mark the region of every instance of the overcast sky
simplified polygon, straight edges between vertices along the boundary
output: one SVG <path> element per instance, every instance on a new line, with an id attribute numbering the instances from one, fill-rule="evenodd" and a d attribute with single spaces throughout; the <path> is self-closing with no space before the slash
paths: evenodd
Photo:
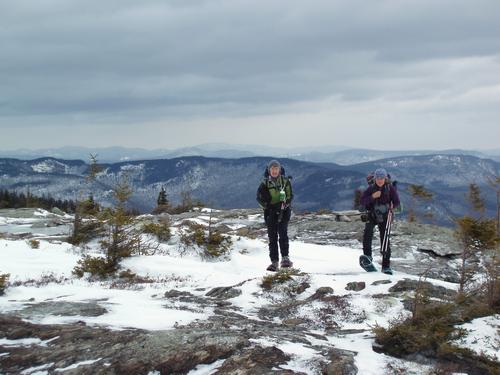
<path id="1" fill-rule="evenodd" d="M 0 2 L 0 146 L 4 149 L 56 147 L 67 145 L 94 147 L 116 146 L 154 148 L 174 148 L 210 142 L 288 146 L 340 145 L 381 149 L 435 149 L 456 148 L 477 149 L 500 148 L 500 1 L 496 0 L 306 0 L 160 0 L 156 1 L 118 0 L 16 0 Z"/>

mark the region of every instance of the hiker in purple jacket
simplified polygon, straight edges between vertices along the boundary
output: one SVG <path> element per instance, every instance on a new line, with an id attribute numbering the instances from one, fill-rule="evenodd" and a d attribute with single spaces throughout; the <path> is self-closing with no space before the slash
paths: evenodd
<path id="1" fill-rule="evenodd" d="M 388 182 L 388 175 L 385 169 L 379 168 L 374 173 L 375 182 L 368 187 L 362 195 L 360 203 L 365 207 L 368 212 L 368 221 L 366 222 L 363 237 L 363 253 L 372 261 L 372 243 L 374 228 L 376 225 L 379 229 L 381 245 L 383 243 L 385 231 L 387 223 L 389 210 L 393 210 L 400 205 L 399 197 L 396 188 Z M 390 243 L 388 243 L 386 252 L 382 260 L 382 273 L 393 274 L 390 265 L 390 258 L 391 254 L 390 247 Z"/>

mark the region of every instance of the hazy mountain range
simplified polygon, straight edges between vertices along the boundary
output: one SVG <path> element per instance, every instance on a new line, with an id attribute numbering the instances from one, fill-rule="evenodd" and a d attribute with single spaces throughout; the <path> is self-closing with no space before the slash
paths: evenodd
<path id="1" fill-rule="evenodd" d="M 22 191 L 28 190 L 37 195 L 49 195 L 55 198 L 70 199 L 82 199 L 92 193 L 97 201 L 109 205 L 112 201 L 112 187 L 123 178 L 127 178 L 135 192 L 130 204 L 146 213 L 155 207 L 158 193 L 163 185 L 166 189 L 168 198 L 174 204 L 179 202 L 181 193 L 187 191 L 210 206 L 224 208 L 243 208 L 256 207 L 255 193 L 270 157 L 253 157 L 233 159 L 225 158 L 210 158 L 197 156 L 166 159 L 132 161 L 102 164 L 103 169 L 94 182 L 89 182 L 85 179 L 89 165 L 81 160 L 69 160 L 50 158 L 41 158 L 32 160 L 0 159 L 0 188 Z M 399 190 L 406 208 L 413 204 L 406 190 L 409 183 L 424 185 L 436 196 L 432 202 L 419 204 L 419 210 L 432 212 L 437 223 L 450 224 L 453 218 L 467 213 L 468 205 L 464 197 L 470 183 L 473 182 L 481 186 L 491 216 L 495 216 L 496 198 L 494 192 L 487 184 L 487 178 L 500 175 L 500 162 L 467 155 L 455 155 L 437 154 L 429 155 L 395 157 L 346 166 L 330 163 L 316 163 L 292 159 L 281 159 L 288 175 L 292 175 L 295 197 L 294 206 L 296 210 L 306 211 L 324 208 L 335 210 L 353 209 L 354 189 L 366 187 L 365 175 L 380 166 L 386 168 L 399 183 Z"/>
<path id="2" fill-rule="evenodd" d="M 234 159 L 238 158 L 262 156 L 270 156 L 280 158 L 290 158 L 304 161 L 334 163 L 342 165 L 348 165 L 400 156 L 419 155 L 448 154 L 470 155 L 500 161 L 500 149 L 492 150 L 430 150 L 405 150 L 393 151 L 350 148 L 343 146 L 302 147 L 298 148 L 273 147 L 256 145 L 232 145 L 216 143 L 211 143 L 171 150 L 163 149 L 150 150 L 138 148 L 112 147 L 102 148 L 66 147 L 49 149 L 29 150 L 0 151 L 0 157 L 28 160 L 44 157 L 50 157 L 69 160 L 76 159 L 88 161 L 90 153 L 96 155 L 101 162 L 112 163 L 123 161 L 162 159 L 168 159 L 189 156 L 198 156 Z"/>

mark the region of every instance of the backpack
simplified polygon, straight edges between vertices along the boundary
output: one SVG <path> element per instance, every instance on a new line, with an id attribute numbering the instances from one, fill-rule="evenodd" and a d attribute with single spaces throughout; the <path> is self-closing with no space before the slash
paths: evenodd
<path id="1" fill-rule="evenodd" d="M 371 186 L 376 183 L 375 182 L 374 172 L 372 171 L 371 173 L 370 171 L 366 177 L 367 184 L 370 186 Z M 392 185 L 397 191 L 397 186 L 398 182 L 396 180 L 392 181 L 391 176 L 389 173 L 386 178 L 385 184 Z"/>
<path id="2" fill-rule="evenodd" d="M 397 190 L 398 180 L 393 181 L 390 174 L 388 174 L 386 178 L 385 185 L 392 185 L 397 192 Z M 366 179 L 368 186 L 373 186 L 375 183 L 374 171 L 368 173 L 366 177 Z M 360 205 L 359 210 L 360 211 L 364 213 L 361 216 L 361 220 L 365 223 L 368 219 L 366 213 L 366 207 Z M 403 204 L 404 203 L 400 202 L 400 205 L 396 208 L 395 213 L 402 213 L 403 209 Z"/>

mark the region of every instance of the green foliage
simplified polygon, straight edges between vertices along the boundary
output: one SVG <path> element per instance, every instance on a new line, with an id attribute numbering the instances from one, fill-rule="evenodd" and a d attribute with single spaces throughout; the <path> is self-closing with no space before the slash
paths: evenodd
<path id="1" fill-rule="evenodd" d="M 90 180 L 95 180 L 98 173 L 99 173 L 103 170 L 102 166 L 99 165 L 98 162 L 97 154 L 90 154 L 90 164 L 88 173 L 87 178 L 87 180 L 92 181 Z"/>
<path id="2" fill-rule="evenodd" d="M 476 257 L 480 250 L 487 250 L 496 249 L 500 242 L 500 238 L 497 236 L 496 221 L 492 219 L 487 219 L 481 218 L 477 219 L 470 216 L 465 216 L 456 220 L 457 227 L 455 233 L 462 245 L 461 264 L 460 272 L 459 291 L 463 293 L 473 278 L 474 274 L 478 272 L 476 262 L 472 262 L 471 258 Z M 498 270 L 488 276 L 494 279 L 498 279 Z"/>
<path id="3" fill-rule="evenodd" d="M 158 223 L 146 223 L 143 225 L 142 232 L 150 234 L 155 235 L 160 242 L 171 240 L 170 239 L 172 235 L 169 222 L 167 219 L 163 219 Z"/>
<path id="4" fill-rule="evenodd" d="M 298 270 L 293 268 L 280 268 L 279 271 L 272 274 L 267 275 L 262 278 L 261 287 L 268 290 L 273 288 L 273 286 L 286 283 L 293 280 L 293 276 L 301 276 L 305 275 Z"/>
<path id="5" fill-rule="evenodd" d="M 480 249 L 490 249 L 495 247 L 500 241 L 496 234 L 496 224 L 495 220 L 489 219 L 476 219 L 469 216 L 465 216 L 456 220 L 457 227 L 456 233 L 463 245 L 469 248 Z"/>
<path id="6" fill-rule="evenodd" d="M 206 252 L 209 256 L 214 257 L 219 257 L 229 252 L 232 242 L 230 237 L 224 235 L 218 231 L 214 231 L 208 235 L 206 239 Z"/>
<path id="7" fill-rule="evenodd" d="M 232 244 L 232 239 L 228 236 L 224 235 L 219 231 L 209 227 L 208 230 L 202 225 L 194 223 L 190 223 L 185 231 L 183 231 L 180 236 L 180 242 L 187 247 L 197 246 L 203 249 L 203 255 L 213 259 L 224 255 L 228 253 Z"/>
<path id="8" fill-rule="evenodd" d="M 73 272 L 80 277 L 86 272 L 102 277 L 112 274 L 119 268 L 119 264 L 122 259 L 130 256 L 135 253 L 141 253 L 143 248 L 139 232 L 134 229 L 133 222 L 133 218 L 124 205 L 133 192 L 132 191 L 126 180 L 122 180 L 115 186 L 114 193 L 114 197 L 116 201 L 116 206 L 101 211 L 96 224 L 103 230 L 99 232 L 104 237 L 100 242 L 101 248 L 104 250 L 105 258 L 99 258 L 85 257 L 79 261 Z M 82 231 L 80 226 L 79 231 L 73 231 L 80 235 L 72 240 L 76 241 L 81 241 Z"/>
<path id="9" fill-rule="evenodd" d="M 472 209 L 474 212 L 478 212 L 481 216 L 483 216 L 485 211 L 485 202 L 483 198 L 481 196 L 481 192 L 479 186 L 473 183 L 469 185 L 469 190 L 467 195 L 467 199 L 471 205 Z"/>
<path id="10" fill-rule="evenodd" d="M 103 222 L 95 219 L 85 221 L 79 220 L 75 220 L 72 233 L 70 237 L 68 237 L 67 241 L 72 244 L 76 246 L 82 243 L 86 243 L 104 234 L 105 230 Z"/>
<path id="11" fill-rule="evenodd" d="M 163 186 L 158 196 L 157 203 L 158 206 L 169 206 L 169 202 L 168 201 L 166 192 L 164 188 Z"/>
<path id="12" fill-rule="evenodd" d="M 101 248 L 105 251 L 106 256 L 116 267 L 122 258 L 129 257 L 135 252 L 140 252 L 141 248 L 140 234 L 133 229 L 133 218 L 130 213 L 126 210 L 125 204 L 132 194 L 132 191 L 127 180 L 121 180 L 115 187 L 113 191 L 114 197 L 117 203 L 115 207 L 104 210 L 101 215 L 101 219 L 106 223 L 108 230 L 105 238 L 101 242 Z"/>
<path id="13" fill-rule="evenodd" d="M 137 278 L 137 274 L 136 274 L 129 269 L 127 269 L 125 270 L 120 272 L 118 276 L 119 276 L 120 279 L 124 279 L 133 280 Z"/>
<path id="14" fill-rule="evenodd" d="M 418 201 L 422 201 L 424 202 L 433 200 L 433 193 L 430 192 L 422 185 L 409 184 L 407 190 L 411 197 L 411 201 L 410 206 L 408 210 L 408 222 L 417 222 L 417 217 L 416 206 Z M 424 218 L 431 219 L 432 217 L 432 213 L 428 212 L 424 214 Z"/>
<path id="15" fill-rule="evenodd" d="M 0 296 L 4 294 L 5 290 L 7 287 L 8 281 L 10 274 L 0 274 Z"/>
<path id="16" fill-rule="evenodd" d="M 91 194 L 87 199 L 82 201 L 78 203 L 78 208 L 80 215 L 85 216 L 96 216 L 99 212 L 101 208 L 94 200 L 93 196 Z"/>
<path id="17" fill-rule="evenodd" d="M 27 194 L 21 193 L 17 193 L 16 191 L 0 190 L 0 208 L 23 208 L 30 207 L 41 208 L 46 210 L 50 210 L 53 208 L 58 208 L 65 212 L 71 213 L 76 211 L 76 203 L 71 200 L 57 200 L 49 196 L 36 196 L 28 191 Z"/>
<path id="18" fill-rule="evenodd" d="M 478 307 L 477 301 L 470 299 L 463 300 L 459 299 L 454 303 L 436 304 L 425 306 L 417 318 L 399 318 L 390 323 L 388 329 L 378 326 L 374 327 L 375 340 L 382 352 L 399 358 L 412 357 L 416 355 L 438 360 L 445 364 L 454 363 L 458 365 L 457 369 L 471 368 L 478 370 L 470 373 L 498 373 L 498 363 L 482 355 L 477 354 L 469 350 L 452 345 L 453 341 L 458 340 L 466 334 L 466 330 L 455 326 L 467 320 L 490 314 L 483 309 L 484 305 Z"/>
<path id="19" fill-rule="evenodd" d="M 495 176 L 493 177 L 489 177 L 487 178 L 488 182 L 488 184 L 492 187 L 496 194 L 496 224 L 497 236 L 500 236 L 500 176 Z"/>
<path id="20" fill-rule="evenodd" d="M 83 277 L 85 273 L 89 273 L 93 276 L 96 276 L 101 278 L 105 278 L 112 275 L 116 272 L 117 268 L 117 263 L 112 260 L 113 259 L 98 257 L 85 256 L 77 262 L 77 266 L 75 266 L 72 272 L 78 277 Z"/>
<path id="21" fill-rule="evenodd" d="M 417 319 L 413 318 L 400 319 L 393 321 L 387 329 L 377 325 L 373 330 L 376 337 L 376 343 L 382 346 L 385 353 L 397 357 L 404 357 L 408 355 L 419 353 L 431 357 L 437 357 L 441 346 L 452 340 L 459 338 L 463 333 L 452 325 L 456 322 L 451 321 L 451 314 L 454 308 L 453 304 L 440 304 L 423 308 Z"/>
<path id="22" fill-rule="evenodd" d="M 29 246 L 33 249 L 39 249 L 40 245 L 40 241 L 39 241 L 35 239 L 33 239 L 29 240 Z"/>

